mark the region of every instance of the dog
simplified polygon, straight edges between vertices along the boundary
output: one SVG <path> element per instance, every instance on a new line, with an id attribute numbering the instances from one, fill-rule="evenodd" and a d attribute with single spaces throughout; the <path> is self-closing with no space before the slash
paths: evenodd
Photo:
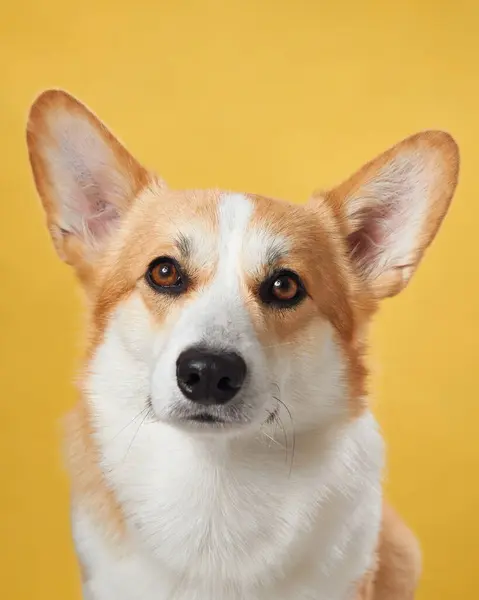
<path id="1" fill-rule="evenodd" d="M 85 358 L 79 381 L 79 402 L 67 419 L 67 462 L 72 488 L 71 516 L 74 542 L 81 569 L 84 599 L 93 600 L 412 600 L 421 573 L 421 553 L 414 534 L 384 500 L 382 495 L 383 441 L 368 404 L 366 351 L 368 326 L 380 300 L 397 294 L 407 285 L 446 214 L 458 180 L 459 150 L 449 133 L 427 130 L 404 140 L 371 161 L 336 188 L 315 193 L 302 206 L 255 195 L 214 190 L 176 191 L 139 163 L 87 107 L 62 90 L 43 91 L 31 107 L 26 133 L 30 162 L 51 237 L 60 258 L 73 267 L 84 291 L 87 313 Z"/>

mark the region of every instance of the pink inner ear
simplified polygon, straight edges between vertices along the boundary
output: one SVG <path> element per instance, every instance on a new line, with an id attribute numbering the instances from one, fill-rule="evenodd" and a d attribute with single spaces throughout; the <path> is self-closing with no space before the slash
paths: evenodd
<path id="1" fill-rule="evenodd" d="M 415 154 L 397 157 L 385 166 L 370 180 L 365 183 L 357 192 L 350 205 L 352 212 L 350 219 L 356 224 L 355 231 L 349 236 L 348 241 L 351 257 L 361 273 L 370 278 L 378 277 L 389 270 L 404 267 L 413 261 L 419 241 L 419 234 L 427 214 L 430 174 L 424 167 L 424 163 Z"/>
<path id="2" fill-rule="evenodd" d="M 110 231 L 119 218 L 119 208 L 129 194 L 128 180 L 121 168 L 113 151 L 95 129 L 87 120 L 68 114 L 60 114 L 50 123 L 57 142 L 46 147 L 46 157 L 50 166 L 51 176 L 61 208 L 61 227 L 66 231 L 74 234 L 91 244 L 98 242 Z"/>
<path id="3" fill-rule="evenodd" d="M 64 229 L 84 238 L 88 238 L 90 242 L 98 241 L 109 232 L 120 216 L 117 207 L 108 201 L 108 188 L 103 186 L 102 180 L 108 179 L 102 174 L 89 172 L 84 166 L 78 172 L 73 174 L 72 179 L 64 179 L 61 193 L 63 200 L 63 213 Z"/>
<path id="4" fill-rule="evenodd" d="M 392 206 L 387 204 L 383 204 L 365 210 L 363 215 L 354 215 L 362 224 L 360 228 L 348 236 L 347 240 L 351 258 L 358 266 L 361 272 L 368 275 L 376 269 L 381 260 L 381 256 L 386 250 L 385 245 L 387 241 L 388 233 L 387 223 L 393 220 L 394 210 Z"/>
<path id="5" fill-rule="evenodd" d="M 351 258 L 356 264 L 360 272 L 367 277 L 376 277 L 388 270 L 404 267 L 410 264 L 416 244 L 416 237 L 423 221 L 425 196 L 418 198 L 393 194 L 381 202 L 364 209 L 354 216 L 361 224 L 360 228 L 348 236 L 348 243 Z"/>
<path id="6" fill-rule="evenodd" d="M 105 234 L 106 236 L 119 218 L 119 214 L 116 208 L 112 204 L 108 205 L 103 202 L 103 206 L 100 206 L 97 212 L 85 218 L 85 226 L 90 235 L 91 235 L 96 239 L 101 239 Z"/>
<path id="7" fill-rule="evenodd" d="M 113 201 L 118 190 L 118 182 L 115 187 L 114 176 L 109 176 L 107 168 L 103 166 L 103 171 L 90 172 L 85 168 L 75 175 L 69 183 L 64 195 L 64 219 L 69 230 L 94 245 L 102 240 L 115 226 L 120 216 L 119 209 Z"/>

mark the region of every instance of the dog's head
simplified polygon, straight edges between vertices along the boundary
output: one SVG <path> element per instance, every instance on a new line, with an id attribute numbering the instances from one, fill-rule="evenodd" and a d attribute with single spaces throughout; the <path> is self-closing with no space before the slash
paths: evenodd
<path id="1" fill-rule="evenodd" d="M 318 427 L 359 411 L 364 397 L 363 339 L 367 323 L 379 299 L 399 293 L 407 284 L 446 214 L 457 181 L 458 149 L 449 134 L 430 131 L 411 136 L 366 165 L 344 183 L 331 191 L 316 194 L 303 207 L 253 195 L 214 191 L 171 191 L 159 178 L 141 166 L 91 112 L 65 92 L 51 91 L 42 94 L 32 106 L 28 127 L 28 145 L 35 182 L 47 216 L 48 226 L 59 256 L 74 267 L 86 291 L 90 318 L 89 376 L 96 382 L 89 389 L 101 396 L 101 389 L 120 389 L 117 402 L 134 407 L 150 404 L 157 419 L 196 431 L 246 431 L 264 426 L 280 414 L 293 416 L 296 428 Z"/>

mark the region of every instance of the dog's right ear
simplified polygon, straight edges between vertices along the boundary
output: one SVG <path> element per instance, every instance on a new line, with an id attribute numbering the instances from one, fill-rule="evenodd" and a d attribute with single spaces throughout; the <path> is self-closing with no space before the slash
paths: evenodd
<path id="1" fill-rule="evenodd" d="M 60 90 L 50 90 L 41 94 L 32 105 L 27 126 L 27 141 L 30 161 L 36 186 L 46 213 L 48 225 L 56 250 L 62 259 L 80 271 L 93 261 L 102 248 L 107 237 L 117 225 L 122 215 L 149 180 L 149 174 L 129 153 L 92 112 L 70 95 Z"/>
<path id="2" fill-rule="evenodd" d="M 351 265 L 376 299 L 394 296 L 406 287 L 427 249 L 432 242 L 447 212 L 457 184 L 459 168 L 459 149 L 453 138 L 447 133 L 440 131 L 424 131 L 405 139 L 371 161 L 340 185 L 326 193 L 326 197 L 343 225 Z"/>

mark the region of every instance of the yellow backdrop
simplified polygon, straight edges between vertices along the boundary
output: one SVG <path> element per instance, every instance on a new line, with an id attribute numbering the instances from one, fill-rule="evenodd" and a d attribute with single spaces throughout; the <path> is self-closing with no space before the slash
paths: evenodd
<path id="1" fill-rule="evenodd" d="M 443 229 L 410 287 L 400 298 L 386 302 L 376 324 L 373 339 L 375 403 L 389 446 L 388 494 L 420 535 L 425 555 L 425 570 L 419 600 L 473 600 L 479 597 L 478 569 L 479 363 L 478 275 L 479 163 L 479 9 L 467 1 L 335 2 L 316 0 L 198 0 L 156 1 L 88 0 L 16 0 L 2 7 L 0 22 L 0 260 L 2 280 L 0 299 L 0 362 L 1 384 L 0 452 L 2 473 L 0 500 L 0 596 L 6 600 L 63 600 L 79 598 L 78 578 L 69 535 L 67 483 L 60 464 L 58 419 L 74 401 L 72 381 L 79 354 L 80 300 L 71 273 L 54 256 L 31 181 L 23 136 L 27 107 L 39 91 L 50 86 L 66 88 L 93 107 L 143 162 L 158 169 L 173 186 L 220 186 L 302 201 L 314 187 L 335 183 L 377 153 L 411 133 L 426 128 L 445 128 L 457 138 L 463 155 L 460 188 Z"/>

